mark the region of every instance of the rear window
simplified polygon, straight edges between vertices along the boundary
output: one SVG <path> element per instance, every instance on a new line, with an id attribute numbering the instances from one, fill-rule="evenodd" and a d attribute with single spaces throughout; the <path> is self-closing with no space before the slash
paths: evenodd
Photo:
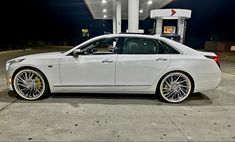
<path id="1" fill-rule="evenodd" d="M 181 54 L 179 52 L 169 45 L 162 41 L 159 41 L 164 49 L 167 51 L 167 54 Z"/>

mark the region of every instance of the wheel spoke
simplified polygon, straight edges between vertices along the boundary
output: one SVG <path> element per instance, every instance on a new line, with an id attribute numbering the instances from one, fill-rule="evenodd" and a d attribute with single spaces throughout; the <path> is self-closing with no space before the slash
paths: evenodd
<path id="1" fill-rule="evenodd" d="M 17 82 L 21 84 L 26 85 L 25 81 L 24 81 L 17 79 Z"/>
<path id="2" fill-rule="evenodd" d="M 183 95 L 187 92 L 184 92 L 180 87 L 179 91 L 182 92 L 182 96 Z"/>
<path id="3" fill-rule="evenodd" d="M 179 89 L 179 98 L 180 98 L 184 97 L 184 93 L 182 93 Z"/>
<path id="4" fill-rule="evenodd" d="M 188 86 L 184 85 L 179 85 L 179 86 L 184 88 L 188 88 Z"/>
<path id="5" fill-rule="evenodd" d="M 28 72 L 24 72 L 24 76 L 25 80 L 28 80 L 27 73 Z"/>
<path id="6" fill-rule="evenodd" d="M 178 99 L 179 97 L 179 92 L 175 92 L 175 99 Z"/>
<path id="7" fill-rule="evenodd" d="M 188 90 L 189 89 L 179 88 L 185 93 L 183 94 L 187 94 Z"/>
<path id="8" fill-rule="evenodd" d="M 168 85 L 169 88 L 171 86 L 170 83 L 168 83 L 167 79 L 165 83 Z"/>
<path id="9" fill-rule="evenodd" d="M 186 80 L 181 80 L 183 81 L 177 82 L 180 84 L 184 82 L 186 82 Z"/>
<path id="10" fill-rule="evenodd" d="M 169 87 L 164 87 L 166 88 L 162 88 L 165 90 L 169 90 Z"/>
<path id="11" fill-rule="evenodd" d="M 37 93 L 37 89 L 34 85 L 34 89 L 33 92 L 34 90 L 34 95 L 38 94 Z"/>
<path id="12" fill-rule="evenodd" d="M 170 92 L 166 94 L 165 93 L 165 97 L 170 98 L 172 95 L 173 97 L 173 92 L 172 91 Z"/>
<path id="13" fill-rule="evenodd" d="M 34 73 L 30 73 L 30 79 L 33 79 Z"/>
<path id="14" fill-rule="evenodd" d="M 24 82 L 25 82 L 25 79 L 21 78 L 23 77 L 19 77 L 16 79 Z"/>
<path id="15" fill-rule="evenodd" d="M 24 88 L 22 88 L 21 91 L 23 92 L 28 90 L 26 87 Z"/>
<path id="16" fill-rule="evenodd" d="M 26 85 L 24 84 L 18 83 L 19 86 L 26 88 Z"/>
<path id="17" fill-rule="evenodd" d="M 172 81 L 170 83 L 172 84 L 174 82 L 173 77 L 172 75 L 170 79 Z"/>
<path id="18" fill-rule="evenodd" d="M 175 81 L 176 83 L 180 78 L 181 76 L 178 76 Z"/>

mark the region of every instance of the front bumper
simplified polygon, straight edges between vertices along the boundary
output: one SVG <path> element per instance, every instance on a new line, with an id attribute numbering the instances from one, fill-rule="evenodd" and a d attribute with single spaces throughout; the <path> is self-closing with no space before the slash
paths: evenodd
<path id="1" fill-rule="evenodd" d="M 12 91 L 13 91 L 12 81 L 12 77 L 7 75 L 6 78 L 8 88 Z"/>
<path id="2" fill-rule="evenodd" d="M 6 83 L 9 89 L 13 91 L 14 90 L 12 84 L 12 80 L 13 70 L 12 72 L 10 68 L 9 68 L 7 69 L 6 70 Z"/>

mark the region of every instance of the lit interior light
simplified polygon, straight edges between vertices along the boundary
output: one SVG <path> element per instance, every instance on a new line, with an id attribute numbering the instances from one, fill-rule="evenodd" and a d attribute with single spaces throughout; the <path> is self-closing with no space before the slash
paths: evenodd
<path id="1" fill-rule="evenodd" d="M 107 15 L 102 16 L 105 18 L 107 18 Z"/>
<path id="2" fill-rule="evenodd" d="M 143 13 L 143 9 L 142 9 L 138 11 L 140 12 L 138 13 Z"/>
<path id="3" fill-rule="evenodd" d="M 108 3 L 107 2 L 107 0 L 102 0 L 102 4 Z"/>
<path id="4" fill-rule="evenodd" d="M 108 11 L 105 9 L 103 9 L 103 13 L 106 13 Z"/>
<path id="5" fill-rule="evenodd" d="M 152 0 L 150 0 L 146 3 L 149 5 L 151 5 L 153 3 Z"/>

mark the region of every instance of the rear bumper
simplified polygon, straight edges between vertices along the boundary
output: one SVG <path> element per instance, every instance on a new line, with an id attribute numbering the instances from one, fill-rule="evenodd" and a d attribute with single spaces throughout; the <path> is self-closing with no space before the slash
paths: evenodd
<path id="1" fill-rule="evenodd" d="M 221 79 L 217 79 L 217 80 L 204 81 L 200 81 L 200 83 L 198 84 L 201 84 L 196 86 L 198 87 L 195 87 L 194 93 L 199 92 L 212 90 L 216 89 L 219 85 L 221 81 Z"/>
<path id="2" fill-rule="evenodd" d="M 215 89 L 220 85 L 221 81 L 221 71 L 219 71 L 215 73 L 205 74 L 201 75 L 195 83 L 195 86 L 194 93 L 199 92 L 213 90 Z"/>

